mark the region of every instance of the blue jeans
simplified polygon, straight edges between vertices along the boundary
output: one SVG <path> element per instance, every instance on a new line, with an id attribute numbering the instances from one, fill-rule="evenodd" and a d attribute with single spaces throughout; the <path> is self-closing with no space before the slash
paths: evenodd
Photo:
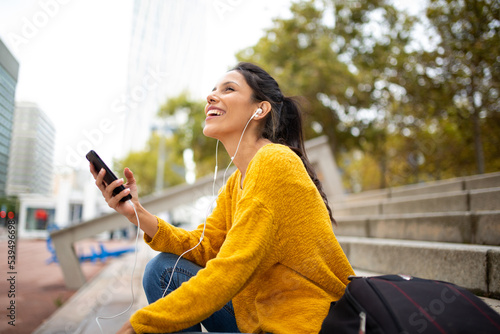
<path id="1" fill-rule="evenodd" d="M 178 256 L 170 253 L 160 253 L 147 264 L 144 275 L 143 282 L 145 293 L 150 304 L 161 298 L 168 283 Z M 240 333 L 236 324 L 233 306 L 230 300 L 224 307 L 201 322 L 206 329 L 210 332 L 225 332 Z M 165 295 L 173 291 L 186 281 L 197 274 L 201 267 L 188 260 L 181 258 L 178 263 L 173 276 L 172 281 Z M 184 332 L 201 332 L 201 325 L 198 324 L 182 331 Z"/>

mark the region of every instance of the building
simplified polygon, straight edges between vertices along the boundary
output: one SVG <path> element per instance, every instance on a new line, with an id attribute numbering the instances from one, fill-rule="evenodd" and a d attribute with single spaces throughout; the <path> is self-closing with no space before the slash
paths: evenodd
<path id="1" fill-rule="evenodd" d="M 197 83 L 201 92 L 200 74 L 203 72 L 204 64 L 198 60 L 197 56 L 203 52 L 206 44 L 205 33 L 208 6 L 206 1 L 200 0 L 178 1 L 166 1 L 134 0 L 133 15 L 129 53 L 126 97 L 122 104 L 118 105 L 116 111 L 123 114 L 125 120 L 124 129 L 123 145 L 121 154 L 125 154 L 131 150 L 141 150 L 150 135 L 150 131 L 156 122 L 156 115 L 161 105 L 165 103 L 168 97 L 173 97 Z"/>
<path id="2" fill-rule="evenodd" d="M 82 170 L 76 171 L 67 167 L 57 167 L 55 173 L 53 183 L 53 193 L 49 195 L 44 195 L 32 193 L 19 194 L 19 221 L 18 234 L 20 238 L 46 238 L 52 229 L 63 228 L 80 223 L 83 220 L 91 219 L 108 212 L 110 209 L 104 200 L 97 201 L 99 192 L 88 170 Z"/>
<path id="3" fill-rule="evenodd" d="M 24 194 L 28 193 L 33 194 L 50 195 L 52 192 L 52 186 L 54 163 L 53 159 L 55 146 L 55 128 L 52 122 L 48 117 L 36 104 L 27 102 L 17 102 L 15 106 L 12 135 L 6 192 L 10 196 Z"/>
<path id="4" fill-rule="evenodd" d="M 77 171 L 60 166 L 56 169 L 54 162 L 55 140 L 55 128 L 53 123 L 37 104 L 29 102 L 16 102 L 13 120 L 9 165 L 7 179 L 6 193 L 10 196 L 17 196 L 19 205 L 18 214 L 18 237 L 23 238 L 46 238 L 52 229 L 62 228 L 73 225 L 107 212 L 96 204 L 98 190 L 88 170 Z"/>
<path id="5" fill-rule="evenodd" d="M 0 41 L 0 198 L 6 194 L 7 174 L 9 159 L 9 150 L 11 141 L 11 137 L 15 100 L 15 91 L 18 78 L 19 64 L 1 40 Z"/>

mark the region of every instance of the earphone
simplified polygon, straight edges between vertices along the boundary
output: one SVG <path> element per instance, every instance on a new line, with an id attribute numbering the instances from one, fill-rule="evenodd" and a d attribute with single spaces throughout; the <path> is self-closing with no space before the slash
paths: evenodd
<path id="1" fill-rule="evenodd" d="M 262 114 L 262 112 L 263 110 L 259 107 L 256 111 L 251 118 L 252 119 L 256 116 Z"/>

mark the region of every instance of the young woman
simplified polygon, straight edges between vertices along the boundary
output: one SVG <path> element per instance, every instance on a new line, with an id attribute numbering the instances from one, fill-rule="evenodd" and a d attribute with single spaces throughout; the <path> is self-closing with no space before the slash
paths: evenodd
<path id="1" fill-rule="evenodd" d="M 332 301 L 338 300 L 344 292 L 348 276 L 354 273 L 332 230 L 333 218 L 319 181 L 306 157 L 303 140 L 300 110 L 294 100 L 284 96 L 275 80 L 260 67 L 247 63 L 240 63 L 219 80 L 207 98 L 204 135 L 221 140 L 237 169 L 230 177 L 217 198 L 216 206 L 204 225 L 190 232 L 172 226 L 144 210 L 138 201 L 136 184 L 132 172 L 126 168 L 124 174 L 127 179 L 126 190 L 112 198 L 112 190 L 125 181 L 118 180 L 107 186 L 103 185 L 103 171 L 97 173 L 91 168 L 97 184 L 109 205 L 137 225 L 132 205 L 118 201 L 131 192 L 147 244 L 161 253 L 147 264 L 143 283 L 150 305 L 137 311 L 118 333 L 163 333 L 183 330 L 200 331 L 200 322 L 210 331 L 257 333 L 318 333 Z M 173 269 L 179 255 L 198 244 L 203 232 L 202 243 L 184 256 Z"/>

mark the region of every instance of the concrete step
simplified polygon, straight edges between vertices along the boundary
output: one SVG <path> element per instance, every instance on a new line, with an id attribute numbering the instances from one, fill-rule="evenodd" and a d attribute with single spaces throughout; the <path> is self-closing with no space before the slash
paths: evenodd
<path id="1" fill-rule="evenodd" d="M 481 174 L 472 176 L 464 178 L 464 189 L 466 190 L 483 189 L 487 188 L 500 187 L 500 172 L 495 172 L 497 173 L 493 173 Z"/>
<path id="2" fill-rule="evenodd" d="M 424 278 L 442 280 L 454 283 L 481 295 L 500 298 L 500 246 L 487 246 L 421 241 L 338 236 L 339 241 L 353 267 L 369 271 L 397 274 L 404 274 Z"/>
<path id="3" fill-rule="evenodd" d="M 409 213 L 409 214 L 370 215 L 346 217 L 337 217 L 338 226 L 334 229 L 337 236 L 349 236 L 414 240 L 490 245 L 500 246 L 500 211 L 479 211 L 474 213 L 468 212 Z"/>
<path id="4" fill-rule="evenodd" d="M 384 199 L 371 200 L 367 201 L 350 203 L 340 203 L 332 204 L 333 212 L 336 217 L 367 215 L 376 215 L 399 214 L 436 212 L 450 212 L 485 211 L 500 210 L 500 187 L 496 187 L 485 189 L 456 191 L 443 193 L 416 195 Z"/>
<path id="5" fill-rule="evenodd" d="M 470 190 L 474 190 L 500 187 L 500 172 L 492 173 L 456 178 L 408 185 L 397 187 L 382 189 L 367 191 L 356 194 L 350 194 L 346 196 L 341 203 L 332 203 L 335 205 L 345 203 L 351 203 L 402 197 L 419 195 L 432 194 Z"/>
<path id="6" fill-rule="evenodd" d="M 470 211 L 475 211 L 500 210 L 500 187 L 493 188 L 473 190 L 470 190 Z"/>

